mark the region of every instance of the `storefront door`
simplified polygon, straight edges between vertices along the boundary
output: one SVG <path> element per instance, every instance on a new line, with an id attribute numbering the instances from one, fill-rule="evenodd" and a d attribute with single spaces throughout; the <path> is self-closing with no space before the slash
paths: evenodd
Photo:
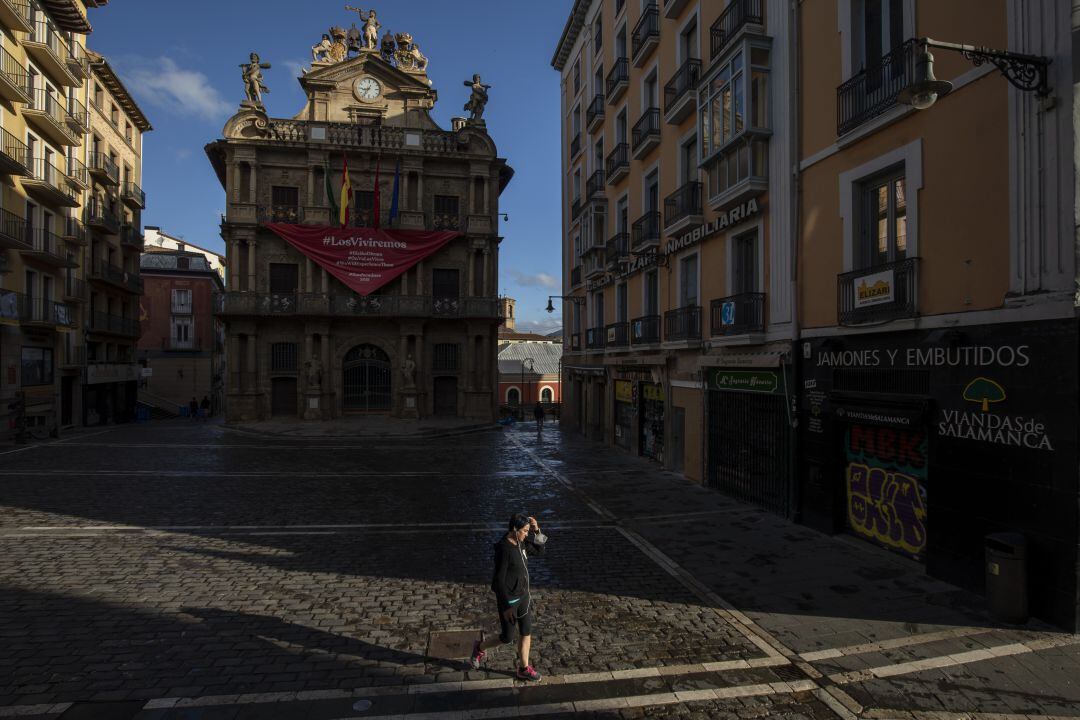
<path id="1" fill-rule="evenodd" d="M 631 447 L 633 422 L 632 382 L 628 380 L 615 380 L 614 405 L 613 415 L 614 425 L 614 444 L 627 450 Z"/>
<path id="2" fill-rule="evenodd" d="M 845 466 L 845 511 L 847 528 L 858 537 L 920 561 L 924 559 L 927 543 L 927 433 L 925 427 L 897 428 L 849 422 L 843 431 Z"/>
<path id="3" fill-rule="evenodd" d="M 641 382 L 639 396 L 640 405 L 639 414 L 640 421 L 639 428 L 639 447 L 641 455 L 663 462 L 664 442 L 664 404 L 665 398 L 663 386 L 655 383 Z"/>

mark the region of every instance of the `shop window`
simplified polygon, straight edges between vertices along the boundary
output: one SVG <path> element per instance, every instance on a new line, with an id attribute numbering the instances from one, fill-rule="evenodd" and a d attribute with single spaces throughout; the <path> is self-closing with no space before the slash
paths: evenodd
<path id="1" fill-rule="evenodd" d="M 46 385 L 51 385 L 54 381 L 53 351 L 51 348 L 23 347 L 21 356 L 22 382 L 23 387 Z"/>
<path id="2" fill-rule="evenodd" d="M 859 207 L 859 237 L 856 259 L 858 269 L 872 267 L 902 260 L 907 257 L 907 188 L 902 167 L 864 182 L 859 187 L 860 202 Z"/>

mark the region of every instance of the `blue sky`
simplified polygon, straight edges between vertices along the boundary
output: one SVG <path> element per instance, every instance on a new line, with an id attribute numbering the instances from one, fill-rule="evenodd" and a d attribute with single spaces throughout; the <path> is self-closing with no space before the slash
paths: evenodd
<path id="1" fill-rule="evenodd" d="M 149 196 L 143 222 L 213 250 L 224 251 L 217 228 L 225 196 L 203 152 L 204 144 L 220 137 L 222 127 L 244 97 L 239 66 L 253 50 L 274 67 L 264 73 L 270 92 L 264 99 L 271 117 L 292 117 L 303 106 L 303 96 L 296 78 L 310 59 L 310 48 L 332 24 L 348 27 L 358 16 L 343 9 L 346 3 L 369 10 L 368 3 L 339 0 L 188 0 L 182 3 L 163 0 L 113 0 L 106 7 L 89 11 L 94 30 L 87 45 L 108 57 L 155 127 L 145 138 L 143 184 Z M 490 134 L 517 174 L 501 198 L 501 210 L 509 213 L 510 222 L 502 224 L 500 291 L 518 299 L 519 325 L 540 321 L 546 327 L 557 327 L 557 317 L 543 311 L 548 295 L 560 293 L 559 77 L 549 64 L 573 0 L 469 0 L 460 3 L 443 0 L 399 0 L 374 6 L 385 31 L 410 32 L 430 61 L 429 75 L 441 98 L 432 113 L 437 122 L 448 129 L 450 116 L 460 115 L 469 90 L 461 83 L 477 71 L 493 87 L 485 116 Z"/>

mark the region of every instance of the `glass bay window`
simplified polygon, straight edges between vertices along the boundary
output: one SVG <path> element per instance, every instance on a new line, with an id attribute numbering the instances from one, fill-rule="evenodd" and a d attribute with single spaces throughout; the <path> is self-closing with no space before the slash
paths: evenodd
<path id="1" fill-rule="evenodd" d="M 769 81 L 771 55 L 769 37 L 748 37 L 734 46 L 714 64 L 699 86 L 699 117 L 700 165 L 705 170 L 709 202 L 715 207 L 732 204 L 764 190 L 767 186 L 768 140 L 771 135 L 771 105 Z"/>

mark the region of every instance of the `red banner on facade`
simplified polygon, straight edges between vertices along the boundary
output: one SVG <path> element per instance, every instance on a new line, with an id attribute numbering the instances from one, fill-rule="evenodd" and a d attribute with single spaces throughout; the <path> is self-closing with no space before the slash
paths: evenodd
<path id="1" fill-rule="evenodd" d="M 346 228 L 266 222 L 265 226 L 360 295 L 368 295 L 400 275 L 420 261 L 436 252 L 461 233 L 454 231 L 391 230 L 367 228 Z"/>

